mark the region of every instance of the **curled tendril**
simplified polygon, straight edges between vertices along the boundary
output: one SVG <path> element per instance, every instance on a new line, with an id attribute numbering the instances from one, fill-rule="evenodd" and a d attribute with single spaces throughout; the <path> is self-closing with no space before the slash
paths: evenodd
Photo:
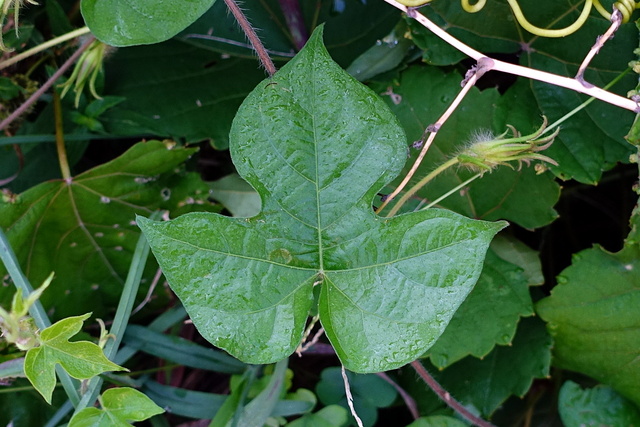
<path id="1" fill-rule="evenodd" d="M 527 31 L 535 35 L 552 38 L 568 36 L 580 29 L 587 19 L 593 7 L 605 18 L 611 20 L 611 13 L 606 10 L 599 0 L 586 0 L 579 16 L 574 23 L 564 28 L 558 29 L 549 29 L 537 27 L 529 22 L 524 15 L 519 5 L 518 0 L 507 0 L 508 3 L 518 23 Z M 621 12 L 623 18 L 621 23 L 627 23 L 630 19 L 632 14 L 635 10 L 640 8 L 640 1 L 632 0 L 619 0 L 613 4 L 613 7 Z M 472 0 L 460 0 L 463 10 L 469 13 L 476 13 L 483 9 L 487 0 L 477 0 L 472 5 Z M 418 7 L 432 2 L 434 0 L 397 0 L 402 4 L 409 7 Z"/>

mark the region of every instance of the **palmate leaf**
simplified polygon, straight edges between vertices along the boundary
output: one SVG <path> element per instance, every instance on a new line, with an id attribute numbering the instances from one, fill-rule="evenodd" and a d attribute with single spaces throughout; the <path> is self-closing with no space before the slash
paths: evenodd
<path id="1" fill-rule="evenodd" d="M 262 197 L 262 213 L 252 218 L 230 218 L 212 214 L 191 214 L 163 223 L 137 218 L 168 280 L 203 337 L 247 363 L 271 363 L 290 355 L 299 343 L 313 299 L 313 286 L 320 285 L 319 318 L 342 363 L 356 373 L 382 371 L 403 365 L 419 356 L 434 342 L 476 282 L 489 241 L 506 224 L 475 221 L 447 211 L 431 210 L 386 219 L 374 215 L 371 204 L 376 192 L 400 171 L 406 158 L 404 134 L 392 114 L 373 92 L 362 86 L 331 61 L 321 42 L 321 31 L 316 31 L 301 53 L 272 78 L 261 83 L 243 103 L 233 123 L 230 141 L 231 153 L 239 173 Z"/>
<path id="2" fill-rule="evenodd" d="M 149 141 L 134 146 L 118 158 L 73 177 L 69 182 L 62 180 L 44 182 L 16 196 L 7 202 L 0 201 L 0 225 L 5 231 L 27 277 L 33 283 L 41 283 L 53 271 L 57 276 L 41 299 L 45 307 L 55 309 L 54 318 L 78 314 L 90 299 L 94 314 L 101 316 L 115 305 L 119 297 L 139 235 L 139 230 L 133 222 L 136 214 L 148 214 L 164 203 L 175 206 L 188 197 L 198 197 L 182 188 L 176 189 L 176 175 L 172 173 L 172 183 L 167 182 L 167 172 L 171 172 L 195 151 L 159 141 Z M 8 302 L 13 294 L 12 287 L 0 287 L 0 301 Z M 0 266 L 0 276 L 6 275 L 4 266 Z"/>
<path id="3" fill-rule="evenodd" d="M 98 345 L 87 341 L 72 342 L 68 340 L 81 330 L 83 323 L 91 313 L 80 316 L 70 317 L 62 320 L 43 330 L 40 335 L 40 346 L 30 349 L 25 356 L 24 370 L 28 379 L 49 404 L 51 402 L 52 394 L 56 383 L 55 368 L 58 363 L 73 377 L 77 379 L 87 379 L 106 371 L 119 371 L 125 369 L 108 360 Z"/>

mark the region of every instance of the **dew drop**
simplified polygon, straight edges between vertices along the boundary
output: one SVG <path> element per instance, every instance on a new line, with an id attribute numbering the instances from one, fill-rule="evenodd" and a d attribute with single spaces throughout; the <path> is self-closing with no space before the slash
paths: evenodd
<path id="1" fill-rule="evenodd" d="M 99 289 L 99 285 L 94 283 L 94 284 L 91 285 L 91 289 L 94 290 L 95 290 Z"/>
<path id="2" fill-rule="evenodd" d="M 110 203 L 111 199 L 105 196 L 101 196 L 100 200 L 102 204 L 103 203 Z"/>
<path id="3" fill-rule="evenodd" d="M 118 246 L 114 247 L 114 250 L 117 251 L 122 251 L 123 249 L 123 247 L 121 246 Z"/>
<path id="4" fill-rule="evenodd" d="M 100 238 L 98 237 L 103 237 L 104 235 L 104 233 L 100 232 L 96 232 L 94 235 L 94 236 Z"/>
<path id="5" fill-rule="evenodd" d="M 72 248 L 77 246 L 77 242 L 73 242 L 68 245 Z"/>
<path id="6" fill-rule="evenodd" d="M 624 266 L 625 270 L 630 271 L 634 270 L 633 269 L 633 265 L 632 264 L 628 264 Z"/>

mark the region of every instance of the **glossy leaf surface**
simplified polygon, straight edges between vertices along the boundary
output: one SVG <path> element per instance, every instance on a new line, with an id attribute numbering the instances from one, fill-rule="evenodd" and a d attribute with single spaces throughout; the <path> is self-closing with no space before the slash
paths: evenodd
<path id="1" fill-rule="evenodd" d="M 196 20 L 213 5 L 215 0 L 187 0 L 175 2 L 171 1 L 145 0 L 81 0 L 81 11 L 87 25 L 95 36 L 108 45 L 121 47 L 126 46 L 157 43 L 171 38 Z"/>
<path id="2" fill-rule="evenodd" d="M 247 363 L 271 363 L 290 355 L 299 343 L 313 299 L 313 286 L 321 285 L 319 309 L 321 323 L 344 365 L 354 372 L 372 372 L 392 369 L 413 360 L 432 345 L 477 280 L 489 241 L 504 224 L 474 221 L 446 211 L 432 210 L 390 218 L 377 217 L 370 204 L 381 187 L 400 172 L 406 157 L 403 133 L 392 115 L 376 95 L 350 77 L 329 58 L 317 31 L 303 51 L 274 77 L 260 84 L 242 105 L 232 127 L 230 148 L 238 173 L 250 183 L 262 197 L 262 213 L 252 218 L 237 219 L 208 214 L 191 214 L 163 224 L 137 218 L 173 290 L 180 297 L 198 330 L 210 341 Z"/>

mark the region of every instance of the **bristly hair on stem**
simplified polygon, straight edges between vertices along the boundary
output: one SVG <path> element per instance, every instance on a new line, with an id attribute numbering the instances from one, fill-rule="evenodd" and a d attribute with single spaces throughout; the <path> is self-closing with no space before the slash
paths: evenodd
<path id="1" fill-rule="evenodd" d="M 260 63 L 266 70 L 271 77 L 277 70 L 267 51 L 258 36 L 255 30 L 251 25 L 247 18 L 235 0 L 223 0 L 247 37 L 258 56 Z"/>

